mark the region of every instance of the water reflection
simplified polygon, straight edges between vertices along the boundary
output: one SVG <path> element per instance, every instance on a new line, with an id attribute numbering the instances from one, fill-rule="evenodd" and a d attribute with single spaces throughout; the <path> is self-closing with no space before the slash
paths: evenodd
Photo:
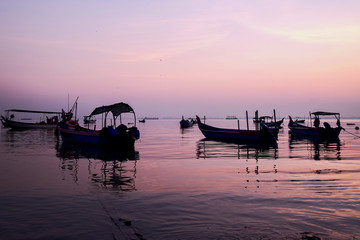
<path id="1" fill-rule="evenodd" d="M 63 174 L 69 172 L 72 177 L 74 182 L 78 182 L 81 169 L 79 169 L 82 164 L 80 164 L 80 160 L 84 159 L 88 159 L 87 170 L 87 178 L 91 178 L 91 182 L 106 189 L 114 189 L 122 191 L 132 191 L 136 190 L 135 182 L 136 174 L 136 163 L 139 158 L 139 152 L 120 152 L 109 148 L 80 145 L 75 145 L 63 142 L 56 144 L 56 156 L 61 160 L 60 165 Z"/>
<path id="2" fill-rule="evenodd" d="M 50 129 L 6 129 L 2 135 L 2 137 L 1 141 L 10 145 L 11 146 L 21 145 L 25 146 L 38 145 L 44 145 L 51 142 L 56 140 L 55 139 L 54 130 Z"/>
<path id="3" fill-rule="evenodd" d="M 341 143 L 338 139 L 330 141 L 320 140 L 317 138 L 306 138 L 299 136 L 289 135 L 289 148 L 290 158 L 303 158 L 306 156 L 311 159 L 318 160 L 341 160 Z"/>
<path id="4" fill-rule="evenodd" d="M 243 143 L 230 141 L 222 141 L 216 140 L 202 139 L 197 142 L 197 148 L 196 152 L 197 158 L 219 158 L 230 157 L 240 159 L 257 159 L 261 158 L 274 159 L 278 158 L 278 149 L 276 143 L 272 144 L 247 143 Z"/>

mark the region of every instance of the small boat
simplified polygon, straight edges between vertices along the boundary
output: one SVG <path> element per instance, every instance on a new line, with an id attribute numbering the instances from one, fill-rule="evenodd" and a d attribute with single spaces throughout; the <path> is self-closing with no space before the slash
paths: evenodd
<path id="1" fill-rule="evenodd" d="M 350 126 L 354 126 L 356 124 L 354 123 L 346 123 L 346 125 Z"/>
<path id="2" fill-rule="evenodd" d="M 280 119 L 282 120 L 277 121 L 273 121 L 271 116 L 261 116 L 259 119 L 258 123 L 261 123 L 269 127 L 275 127 L 282 128 L 281 126 L 284 120 L 284 118 Z"/>
<path id="3" fill-rule="evenodd" d="M 5 110 L 6 114 L 5 116 L 1 116 L 1 121 L 4 127 L 7 127 L 15 129 L 55 129 L 57 125 L 60 118 L 61 112 L 38 111 L 32 110 L 12 109 L 8 109 L 10 110 Z M 18 121 L 14 120 L 15 118 L 15 113 L 24 114 L 33 114 L 40 115 L 40 120 L 37 122 L 28 122 L 33 118 L 27 117 L 22 117 L 21 120 L 23 121 Z"/>
<path id="4" fill-rule="evenodd" d="M 182 120 L 180 122 L 180 127 L 183 128 L 188 128 L 193 126 L 194 122 L 192 119 L 184 119 L 184 117 L 182 117 Z"/>
<path id="5" fill-rule="evenodd" d="M 133 113 L 136 124 L 136 118 L 134 110 L 126 103 L 120 102 L 122 103 L 118 103 L 106 106 L 102 106 L 94 109 L 92 113 L 89 115 L 90 117 L 95 115 L 102 114 L 104 115 L 103 125 L 104 127 L 100 130 L 91 129 L 82 127 L 75 121 L 68 118 L 63 119 L 59 124 L 57 129 L 63 141 L 73 142 L 77 143 L 86 144 L 102 145 L 109 146 L 129 150 L 129 149 L 134 150 L 134 146 L 135 140 L 139 139 L 140 133 L 135 125 L 128 129 L 127 126 L 121 123 L 121 113 Z M 107 126 L 106 123 L 106 117 L 111 111 L 113 118 L 113 125 Z M 120 125 L 116 128 L 116 120 L 120 115 Z"/>
<path id="6" fill-rule="evenodd" d="M 288 126 L 291 134 L 300 135 L 311 137 L 314 137 L 322 139 L 337 139 L 342 129 L 340 122 L 340 115 L 339 113 L 327 112 L 323 112 L 319 111 L 317 112 L 310 113 L 310 119 L 314 119 L 314 126 L 312 127 L 307 126 L 300 124 L 296 122 L 289 116 L 289 122 Z M 324 127 L 320 127 L 320 116 L 334 116 L 337 120 L 337 124 L 336 122 L 337 127 L 331 127 L 329 123 L 325 122 L 323 123 Z"/>
<path id="7" fill-rule="evenodd" d="M 270 128 L 260 122 L 260 130 L 253 130 L 231 129 L 219 128 L 208 125 L 201 122 L 200 118 L 197 115 L 196 117 L 199 129 L 206 138 L 211 139 L 228 140 L 245 141 L 249 141 L 270 142 L 277 141 L 277 138 L 279 130 L 278 127 Z"/>
<path id="8" fill-rule="evenodd" d="M 145 123 L 146 119 L 145 121 L 145 117 L 144 119 L 140 119 L 139 122 L 144 123 Z"/>
<path id="9" fill-rule="evenodd" d="M 305 123 L 305 119 L 297 119 L 293 122 L 298 123 Z"/>
<path id="10" fill-rule="evenodd" d="M 267 126 L 270 127 L 275 127 L 282 128 L 282 126 L 281 126 L 284 120 L 284 118 L 283 117 L 280 121 L 276 121 L 276 112 L 274 108 L 273 113 L 274 111 L 274 117 L 268 116 L 262 116 L 258 117 L 258 112 L 256 109 L 255 114 L 255 118 L 254 116 L 253 121 L 255 124 L 262 123 Z M 274 118 L 274 122 L 273 120 Z"/>
<path id="11" fill-rule="evenodd" d="M 159 120 L 159 118 L 157 117 L 146 117 L 143 119 L 150 120 Z"/>
<path id="12" fill-rule="evenodd" d="M 238 118 L 235 116 L 228 116 L 227 115 L 226 120 L 235 120 Z"/>
<path id="13" fill-rule="evenodd" d="M 86 124 L 92 124 L 96 123 L 96 120 L 94 116 L 84 116 L 83 123 Z"/>

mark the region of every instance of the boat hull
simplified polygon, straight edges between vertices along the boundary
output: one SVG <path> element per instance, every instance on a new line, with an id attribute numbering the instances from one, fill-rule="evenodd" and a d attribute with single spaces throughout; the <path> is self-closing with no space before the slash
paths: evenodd
<path id="1" fill-rule="evenodd" d="M 61 137 L 64 141 L 68 141 L 75 142 L 91 144 L 101 144 L 106 143 L 101 140 L 100 135 L 100 131 L 90 130 L 77 130 L 70 128 L 63 127 L 59 126 L 58 129 L 59 132 Z"/>
<path id="2" fill-rule="evenodd" d="M 180 127 L 183 128 L 188 128 L 193 126 L 193 123 L 187 120 L 181 120 L 180 123 Z"/>
<path id="3" fill-rule="evenodd" d="M 279 129 L 275 128 L 268 128 L 266 127 L 261 130 L 251 130 L 231 129 L 217 128 L 201 123 L 200 119 L 197 119 L 199 129 L 206 138 L 211 139 L 226 140 L 241 141 L 245 142 L 249 141 L 264 142 L 276 142 Z"/>
<path id="4" fill-rule="evenodd" d="M 328 129 L 321 127 L 316 128 L 314 127 L 291 126 L 290 126 L 289 125 L 290 133 L 292 134 L 305 136 L 314 137 L 323 138 L 327 139 L 338 138 L 342 128 L 334 128 Z"/>
<path id="5" fill-rule="evenodd" d="M 298 135 L 304 137 L 314 138 L 325 139 L 336 139 L 338 138 L 340 133 L 343 128 L 340 126 L 334 128 L 327 124 L 329 126 L 325 127 L 310 127 L 299 124 L 293 121 L 291 117 L 289 116 L 290 120 L 288 126 L 290 130 L 290 134 L 294 135 Z"/>
<path id="6" fill-rule="evenodd" d="M 118 133 L 115 129 L 109 128 L 104 128 L 100 131 L 88 129 L 78 126 L 74 128 L 63 125 L 60 124 L 57 129 L 58 132 L 64 142 L 71 142 L 79 144 L 94 145 L 100 145 L 111 146 L 119 149 L 134 150 L 134 145 L 136 138 L 131 135 L 127 132 L 122 133 Z"/>
<path id="7" fill-rule="evenodd" d="M 43 122 L 37 123 L 28 123 L 24 122 L 14 121 L 7 119 L 2 116 L 2 118 L 1 120 L 4 127 L 6 127 L 16 129 L 54 129 L 58 126 L 57 125 L 56 123 L 51 123 L 53 124 Z"/>
<path id="8" fill-rule="evenodd" d="M 263 124 L 269 127 L 276 127 L 281 128 L 281 126 L 284 120 L 284 117 L 282 120 L 274 122 L 263 122 Z"/>

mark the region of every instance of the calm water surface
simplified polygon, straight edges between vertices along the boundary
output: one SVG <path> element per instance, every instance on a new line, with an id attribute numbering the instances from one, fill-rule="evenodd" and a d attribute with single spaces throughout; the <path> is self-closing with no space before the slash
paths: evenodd
<path id="1" fill-rule="evenodd" d="M 340 142 L 320 143 L 304 139 L 293 139 L 289 136 L 287 127 L 280 131 L 278 146 L 250 146 L 205 140 L 196 126 L 180 131 L 179 120 L 153 120 L 138 124 L 142 137 L 136 144 L 136 156 L 124 156 L 94 148 L 67 145 L 57 140 L 52 131 L 40 130 L 14 131 L 0 128 L 0 239 L 199 239 L 360 239 L 360 139 L 352 134 L 360 136 L 360 131 L 356 131 L 354 126 L 346 126 L 345 122 L 353 122 L 360 127 L 360 120 L 343 119 L 342 122 L 347 131 L 340 134 Z M 207 119 L 207 123 L 218 126 L 236 128 L 236 121 Z M 246 126 L 245 120 L 241 120 L 240 126 Z"/>

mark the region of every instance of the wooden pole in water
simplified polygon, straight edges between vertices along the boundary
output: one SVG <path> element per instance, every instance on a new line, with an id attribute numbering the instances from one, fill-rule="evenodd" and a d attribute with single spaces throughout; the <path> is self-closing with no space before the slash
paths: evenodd
<path id="1" fill-rule="evenodd" d="M 237 121 L 238 126 L 238 130 L 240 130 L 240 126 L 239 119 Z"/>
<path id="2" fill-rule="evenodd" d="M 249 130 L 248 116 L 248 111 L 246 109 L 246 116 L 247 126 L 247 130 Z"/>
<path id="3" fill-rule="evenodd" d="M 276 122 L 276 114 L 275 109 L 273 110 L 274 116 L 274 122 Z"/>

